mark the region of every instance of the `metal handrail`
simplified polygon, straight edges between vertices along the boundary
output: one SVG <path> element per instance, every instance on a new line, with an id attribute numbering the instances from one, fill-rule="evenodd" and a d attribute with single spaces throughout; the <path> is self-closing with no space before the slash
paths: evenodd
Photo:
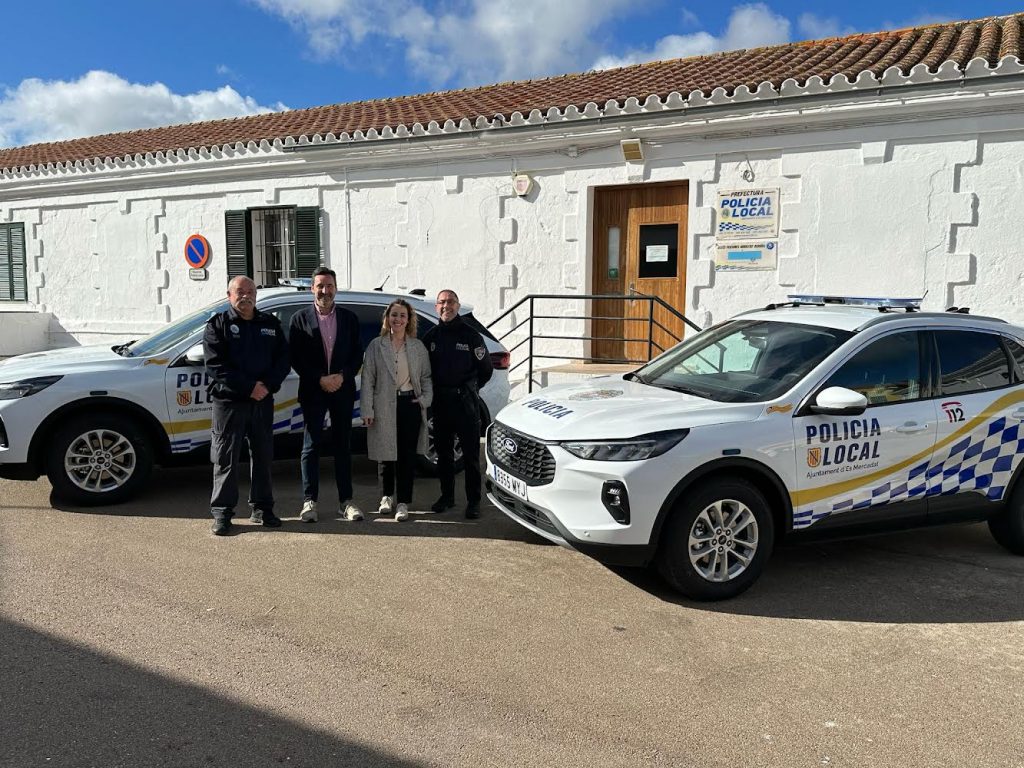
<path id="1" fill-rule="evenodd" d="M 643 364 L 646 360 L 623 358 L 608 358 L 592 356 L 551 355 L 535 352 L 534 340 L 620 340 L 627 343 L 648 343 L 648 360 L 666 350 L 654 338 L 655 326 L 677 343 L 682 340 L 654 317 L 655 307 L 659 306 L 693 330 L 700 332 L 701 328 L 659 297 L 633 293 L 629 295 L 613 294 L 532 294 L 525 296 L 488 324 L 487 328 L 493 330 L 495 326 L 525 304 L 529 305 L 529 314 L 497 338 L 501 343 L 525 326 L 527 336 L 510 348 L 510 354 L 527 344 L 527 357 L 511 367 L 510 373 L 524 365 L 528 366 L 526 379 L 529 393 L 534 385 L 534 360 L 541 359 L 577 360 L 613 364 Z M 647 325 L 647 338 L 615 337 L 585 335 L 581 336 L 550 335 L 536 333 L 534 320 L 611 320 L 631 323 L 642 322 Z M 632 302 L 643 301 L 648 303 L 647 317 L 625 317 L 598 315 L 538 315 L 535 311 L 535 303 L 540 300 L 627 301 Z"/>

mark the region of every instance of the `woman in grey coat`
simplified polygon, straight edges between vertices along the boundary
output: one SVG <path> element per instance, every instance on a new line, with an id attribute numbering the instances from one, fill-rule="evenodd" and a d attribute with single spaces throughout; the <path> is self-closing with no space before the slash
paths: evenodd
<path id="1" fill-rule="evenodd" d="M 427 450 L 427 411 L 433 396 L 429 355 L 424 345 L 416 337 L 417 316 L 407 301 L 398 298 L 385 309 L 380 336 L 369 343 L 365 352 L 361 380 L 361 413 L 367 429 L 367 443 L 369 458 L 383 463 L 383 496 L 378 510 L 380 514 L 395 514 L 396 521 L 408 520 L 408 507 L 411 502 L 417 452 L 423 455 Z"/>

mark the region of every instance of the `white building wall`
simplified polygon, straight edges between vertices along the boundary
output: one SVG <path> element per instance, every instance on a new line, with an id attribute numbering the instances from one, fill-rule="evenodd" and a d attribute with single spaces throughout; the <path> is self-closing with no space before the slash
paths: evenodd
<path id="1" fill-rule="evenodd" d="M 689 182 L 686 316 L 703 325 L 798 292 L 917 296 L 927 293 L 926 308 L 939 309 L 954 304 L 1024 323 L 1024 300 L 1018 289 L 1024 269 L 1017 233 L 1024 210 L 1024 131 L 1005 129 L 1021 122 L 1013 115 L 983 120 L 973 118 L 723 138 L 675 137 L 669 129 L 645 138 L 645 162 L 624 164 L 616 135 L 587 146 L 568 145 L 529 154 L 511 144 L 481 153 L 432 160 L 343 166 L 344 156 L 307 153 L 309 171 L 266 175 L 209 174 L 211 178 L 103 191 L 50 194 L 41 183 L 39 197 L 5 201 L 0 186 L 0 221 L 26 221 L 31 310 L 53 314 L 49 345 L 102 342 L 139 336 L 223 296 L 226 281 L 224 211 L 271 205 L 315 205 L 324 208 L 323 240 L 327 263 L 338 271 L 341 287 L 396 289 L 454 287 L 486 322 L 531 293 L 589 293 L 593 189 L 604 185 L 672 181 Z M 778 187 L 782 190 L 778 270 L 762 272 L 715 272 L 713 262 L 716 193 L 719 188 Z M 186 236 L 204 233 L 214 250 L 207 282 L 191 281 L 181 253 Z M 530 173 L 535 185 L 527 197 L 516 197 L 510 186 L 514 172 Z M 549 321 L 548 333 L 580 334 L 579 321 Z M 582 301 L 546 306 L 546 314 L 580 315 Z M 560 349 L 581 351 L 579 343 Z"/>

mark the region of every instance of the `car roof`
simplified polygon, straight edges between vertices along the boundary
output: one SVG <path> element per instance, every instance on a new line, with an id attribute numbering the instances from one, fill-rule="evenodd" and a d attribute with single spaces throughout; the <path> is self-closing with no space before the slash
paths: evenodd
<path id="1" fill-rule="evenodd" d="M 1006 330 L 1008 323 L 997 318 L 969 314 L 960 311 L 932 312 L 907 311 L 864 306 L 824 305 L 809 305 L 770 305 L 762 309 L 749 311 L 736 316 L 743 319 L 770 322 L 784 322 L 844 330 L 854 332 L 880 324 L 893 325 L 911 324 L 918 325 L 981 327 Z"/>
<path id="2" fill-rule="evenodd" d="M 418 295 L 385 292 L 372 290 L 366 291 L 338 290 L 336 294 L 335 301 L 343 303 L 357 303 L 376 304 L 384 306 L 397 299 L 403 299 L 409 302 L 413 308 L 424 312 L 436 314 L 433 301 Z M 284 287 L 258 288 L 258 299 L 260 303 L 267 302 L 274 305 L 281 303 L 286 299 L 292 299 L 304 295 L 308 297 L 310 293 L 308 288 Z M 465 314 L 473 310 L 470 305 L 461 305 L 460 314 Z"/>

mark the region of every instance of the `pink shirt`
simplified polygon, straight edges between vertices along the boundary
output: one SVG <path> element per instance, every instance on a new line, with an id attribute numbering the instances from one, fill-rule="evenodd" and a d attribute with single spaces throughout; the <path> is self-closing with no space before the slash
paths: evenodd
<path id="1" fill-rule="evenodd" d="M 322 314 L 318 309 L 314 307 L 322 337 L 327 365 L 329 372 L 333 349 L 337 332 L 337 325 L 335 308 L 327 315 Z"/>

